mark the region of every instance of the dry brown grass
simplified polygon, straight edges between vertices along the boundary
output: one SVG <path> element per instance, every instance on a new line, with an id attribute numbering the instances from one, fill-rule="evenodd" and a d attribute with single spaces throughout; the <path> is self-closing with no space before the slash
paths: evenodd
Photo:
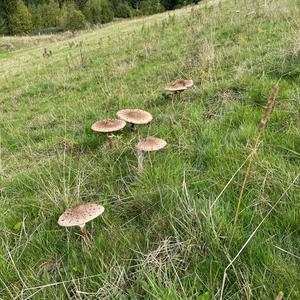
<path id="1" fill-rule="evenodd" d="M 71 32 L 68 31 L 60 34 L 32 36 L 4 36 L 0 37 L 0 48 L 2 44 L 3 45 L 9 45 L 13 46 L 11 50 L 17 50 L 25 48 L 30 48 L 36 46 L 41 46 L 46 45 L 50 43 L 54 43 L 60 41 L 66 40 L 74 37 L 75 35 Z"/>
<path id="2" fill-rule="evenodd" d="M 292 52 L 295 57 L 300 57 L 300 30 L 296 33 L 295 38 L 293 50 Z"/>
<path id="3" fill-rule="evenodd" d="M 274 103 L 275 100 L 278 94 L 278 87 L 274 86 L 272 89 L 272 92 L 269 98 L 266 106 L 264 112 L 264 114 L 260 122 L 259 127 L 259 132 L 261 135 L 264 131 L 268 120 L 272 111 L 272 110 Z"/>

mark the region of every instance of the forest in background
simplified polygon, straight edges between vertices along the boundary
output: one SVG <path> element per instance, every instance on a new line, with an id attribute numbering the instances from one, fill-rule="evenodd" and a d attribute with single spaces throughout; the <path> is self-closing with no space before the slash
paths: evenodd
<path id="1" fill-rule="evenodd" d="M 115 18 L 128 18 L 141 15 L 149 15 L 181 7 L 190 4 L 199 2 L 201 0 L 23 0 L 2 0 L 0 3 L 0 34 L 5 35 L 49 34 L 67 30 L 75 31 L 96 24 L 101 24 L 110 22 Z"/>

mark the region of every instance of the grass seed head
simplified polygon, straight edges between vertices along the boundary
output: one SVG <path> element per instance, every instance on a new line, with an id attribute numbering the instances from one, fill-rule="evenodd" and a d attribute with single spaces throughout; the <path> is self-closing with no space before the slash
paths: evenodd
<path id="1" fill-rule="evenodd" d="M 264 114 L 260 122 L 258 130 L 261 135 L 264 131 L 268 120 L 272 111 L 273 106 L 279 90 L 277 86 L 275 86 L 272 88 L 272 92 L 270 96 L 264 111 Z"/>

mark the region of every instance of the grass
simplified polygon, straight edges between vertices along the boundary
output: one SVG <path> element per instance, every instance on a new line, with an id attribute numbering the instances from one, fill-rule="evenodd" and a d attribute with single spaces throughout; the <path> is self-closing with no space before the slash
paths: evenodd
<path id="1" fill-rule="evenodd" d="M 0 51 L 0 59 L 3 58 L 5 58 L 13 56 L 13 53 L 4 51 Z"/>
<path id="2" fill-rule="evenodd" d="M 222 299 L 274 299 L 281 290 L 289 300 L 300 299 L 299 235 L 300 231 L 299 172 L 300 145 L 299 132 L 300 61 L 299 22 L 300 10 L 296 0 L 263 1 L 259 0 L 204 2 L 198 6 L 144 18 L 114 23 L 99 29 L 81 33 L 74 37 L 14 51 L 11 57 L 1 57 L 0 72 L 1 140 L 0 299 L 220 299 L 224 270 L 227 275 Z M 115 111 L 128 107 L 145 109 L 154 115 L 150 126 L 141 126 L 135 134 L 127 128 L 115 137 L 116 150 L 109 150 L 105 137 L 91 132 L 90 125 L 99 119 L 115 117 Z M 89 201 L 100 203 L 106 208 L 103 216 L 88 224 L 89 240 L 82 240 L 77 228 L 65 230 L 57 225 L 57 219 L 66 207 Z M 259 149 L 253 160 L 236 227 L 233 226 L 237 203 L 246 169 L 244 164 L 258 135 L 258 126 L 273 85 L 278 82 L 279 93 Z M 133 146 L 147 134 L 164 138 L 168 143 L 167 148 L 146 158 L 144 173 L 137 173 L 137 158 Z M 184 93 L 180 101 L 172 101 L 163 92 L 164 85 L 178 78 L 194 78 L 195 88 Z M 54 53 L 51 57 L 42 58 L 45 46 Z"/>

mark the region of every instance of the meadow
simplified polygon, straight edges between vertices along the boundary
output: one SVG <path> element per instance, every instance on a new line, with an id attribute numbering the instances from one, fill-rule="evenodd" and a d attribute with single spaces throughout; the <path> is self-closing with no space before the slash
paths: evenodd
<path id="1" fill-rule="evenodd" d="M 28 37 L 26 44 L 19 43 L 12 52 L 0 52 L 0 216 L 0 299 L 188 299 L 209 300 L 274 299 L 282 290 L 285 299 L 300 300 L 300 191 L 299 186 L 300 128 L 300 6 L 297 0 L 235 0 L 206 1 L 198 5 L 152 16 L 116 22 L 70 36 Z M 140 108 L 153 114 L 153 121 L 132 131 L 127 127 L 115 135 L 115 149 L 108 148 L 106 136 L 94 133 L 90 126 L 97 120 L 116 117 L 116 111 L 126 108 Z M 88 238 L 80 236 L 78 228 L 65 229 L 56 222 L 66 208 L 84 202 L 94 202 L 105 206 L 104 215 L 87 224 Z M 147 135 L 163 138 L 168 144 L 166 148 L 145 158 L 144 172 L 138 172 L 135 145 Z M 253 148 L 258 136 L 258 127 L 273 86 L 279 90 L 270 119 L 253 155 Z M 194 79 L 194 87 L 182 93 L 181 99 L 171 99 L 163 87 L 179 78 Z M 235 218 L 239 196 L 250 160 L 251 165 L 236 223 Z M 44 47 L 53 54 L 48 57 L 43 57 Z M 18 38 L 11 38 L 10 43 L 18 43 Z"/>

